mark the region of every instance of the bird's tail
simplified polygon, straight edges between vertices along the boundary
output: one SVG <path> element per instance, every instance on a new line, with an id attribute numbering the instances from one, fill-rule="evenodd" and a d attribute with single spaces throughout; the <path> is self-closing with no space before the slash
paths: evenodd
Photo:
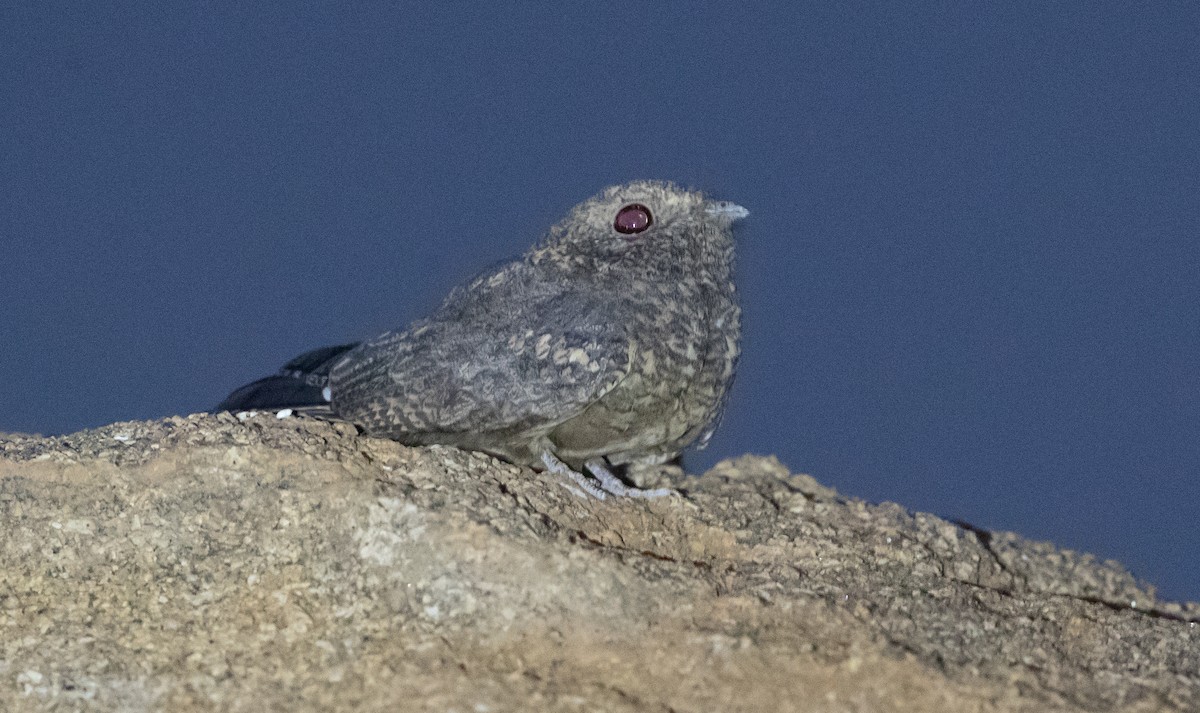
<path id="1" fill-rule="evenodd" d="M 322 392 L 327 384 L 329 371 L 338 358 L 359 343 L 341 345 L 319 348 L 304 353 L 285 364 L 277 374 L 257 380 L 236 389 L 215 408 L 214 412 L 228 411 L 271 410 L 291 409 L 312 415 L 330 415 L 329 405 Z"/>

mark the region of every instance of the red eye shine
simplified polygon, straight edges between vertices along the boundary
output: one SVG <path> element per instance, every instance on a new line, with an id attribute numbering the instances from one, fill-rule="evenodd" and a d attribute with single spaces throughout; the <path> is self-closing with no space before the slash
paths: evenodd
<path id="1" fill-rule="evenodd" d="M 653 220 L 649 209 L 643 205 L 634 203 L 626 206 L 618 211 L 614 223 L 614 227 L 618 232 L 626 235 L 639 233 L 645 230 L 652 224 Z"/>

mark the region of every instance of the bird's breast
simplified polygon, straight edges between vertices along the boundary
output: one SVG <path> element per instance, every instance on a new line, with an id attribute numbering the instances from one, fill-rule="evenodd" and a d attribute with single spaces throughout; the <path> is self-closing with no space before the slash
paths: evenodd
<path id="1" fill-rule="evenodd" d="M 591 452 L 606 455 L 615 463 L 655 460 L 673 456 L 697 438 L 716 417 L 732 377 L 739 350 L 740 316 L 731 287 L 692 284 L 666 294 L 653 295 L 631 308 L 627 320 L 631 346 L 626 375 L 617 386 L 576 417 L 556 429 L 554 439 L 567 454 Z"/>

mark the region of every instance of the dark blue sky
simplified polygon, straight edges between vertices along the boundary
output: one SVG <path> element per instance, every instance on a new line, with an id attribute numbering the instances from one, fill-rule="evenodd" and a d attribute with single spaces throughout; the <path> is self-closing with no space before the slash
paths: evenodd
<path id="1" fill-rule="evenodd" d="M 741 203 L 753 213 L 741 227 L 739 275 L 745 310 L 744 357 L 729 412 L 709 450 L 689 458 L 693 469 L 741 452 L 769 453 L 841 490 L 1118 558 L 1170 597 L 1200 599 L 1200 80 L 1200 5 L 1154 4 L 768 3 L 753 6 L 622 3 L 429 5 L 150 3 L 5 3 L 0 22 L 0 430 L 60 433 L 120 420 L 200 411 L 306 348 L 369 336 L 422 315 L 455 283 L 498 259 L 519 254 L 570 206 L 612 183 L 643 177 L 672 179 Z"/>

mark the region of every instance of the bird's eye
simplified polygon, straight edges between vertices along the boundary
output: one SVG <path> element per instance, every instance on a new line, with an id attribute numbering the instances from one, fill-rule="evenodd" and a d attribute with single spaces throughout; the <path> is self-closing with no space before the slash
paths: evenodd
<path id="1" fill-rule="evenodd" d="M 614 228 L 620 233 L 628 235 L 643 232 L 652 224 L 653 220 L 649 209 L 643 205 L 635 203 L 625 206 L 618 211 L 614 223 Z"/>

